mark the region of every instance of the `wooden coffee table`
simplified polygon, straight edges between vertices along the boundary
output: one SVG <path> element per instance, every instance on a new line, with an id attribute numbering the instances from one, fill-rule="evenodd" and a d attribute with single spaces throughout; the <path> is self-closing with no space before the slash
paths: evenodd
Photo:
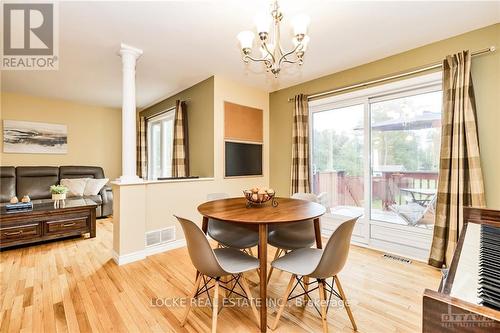
<path id="1" fill-rule="evenodd" d="M 64 207 L 58 208 L 54 208 L 53 202 L 43 203 L 33 203 L 33 210 L 23 211 L 7 211 L 3 206 L 0 211 L 0 249 L 8 248 L 13 246 L 78 235 L 89 233 L 91 238 L 96 237 L 96 212 L 97 204 L 91 199 L 66 199 Z"/>

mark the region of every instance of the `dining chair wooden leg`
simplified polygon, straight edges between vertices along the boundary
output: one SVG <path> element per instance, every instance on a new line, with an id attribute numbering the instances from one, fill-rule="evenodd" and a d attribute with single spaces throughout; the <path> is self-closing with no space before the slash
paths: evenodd
<path id="1" fill-rule="evenodd" d="M 303 282 L 305 291 L 304 298 L 304 306 L 307 303 L 308 299 L 308 294 L 307 296 L 308 288 L 309 278 L 308 276 L 304 276 L 303 278 Z"/>
<path id="2" fill-rule="evenodd" d="M 273 266 L 270 266 L 269 272 L 267 278 L 267 283 L 269 283 L 272 273 L 274 269 Z"/>
<path id="3" fill-rule="evenodd" d="M 349 303 L 341 285 L 340 281 L 338 277 L 339 276 L 334 276 L 334 279 L 340 294 L 343 300 L 344 306 L 348 315 L 354 330 L 355 331 L 357 331 L 357 326 L 354 319 L 352 312 L 350 308 Z"/>
<path id="4" fill-rule="evenodd" d="M 292 275 L 290 279 L 284 294 L 283 298 L 281 299 L 281 303 L 275 319 L 275 321 L 272 327 L 272 330 L 275 330 L 278 324 L 280 318 L 287 303 L 288 299 L 289 296 L 292 290 L 293 285 L 295 281 L 296 275 Z"/>
<path id="5" fill-rule="evenodd" d="M 327 303 L 326 305 L 325 288 L 325 284 L 324 280 L 318 280 L 319 292 L 320 299 L 321 313 L 321 317 L 323 329 L 323 333 L 327 333 L 328 331 L 327 314 L 326 309 Z"/>
<path id="6" fill-rule="evenodd" d="M 248 299 L 253 313 L 256 319 L 257 326 L 260 327 L 260 316 L 255 305 L 249 286 L 243 274 L 240 274 L 241 278 L 240 277 L 241 284 L 246 295 Z"/>
<path id="7" fill-rule="evenodd" d="M 219 281 L 215 279 L 214 292 L 212 308 L 213 309 L 212 318 L 212 333 L 216 333 L 217 327 L 217 321 L 219 297 L 218 295 L 219 291 Z"/>
<path id="8" fill-rule="evenodd" d="M 279 257 L 281 250 L 280 248 L 277 248 L 274 256 L 273 261 L 277 259 Z M 273 266 L 271 266 L 268 274 L 267 281 L 269 284 L 270 279 L 274 269 Z"/>
<path id="9" fill-rule="evenodd" d="M 228 282 L 230 278 L 228 276 L 224 276 L 220 278 L 220 280 L 224 287 L 229 288 L 230 288 L 230 283 Z M 221 291 L 224 298 L 226 298 L 228 295 L 228 291 L 226 289 L 222 288 L 221 287 Z"/>
<path id="10" fill-rule="evenodd" d="M 186 305 L 186 309 L 183 317 L 181 322 L 181 326 L 184 326 L 187 320 L 187 318 L 191 308 L 193 298 L 196 296 L 202 277 L 199 273 L 196 279 L 193 291 L 190 296 Z"/>

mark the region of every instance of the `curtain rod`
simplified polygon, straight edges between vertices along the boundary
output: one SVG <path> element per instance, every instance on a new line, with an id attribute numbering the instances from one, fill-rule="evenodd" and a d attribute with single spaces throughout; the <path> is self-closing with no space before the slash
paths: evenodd
<path id="1" fill-rule="evenodd" d="M 431 64 L 430 64 L 403 72 L 382 77 L 368 81 L 366 81 L 338 88 L 331 90 L 318 93 L 307 96 L 307 100 L 315 99 L 321 97 L 338 93 L 375 84 L 396 79 L 424 72 L 442 67 L 442 62 L 436 62 Z M 491 46 L 491 47 L 472 52 L 471 56 L 477 56 L 496 51 L 496 46 Z M 294 101 L 294 98 L 289 98 L 288 102 Z"/>

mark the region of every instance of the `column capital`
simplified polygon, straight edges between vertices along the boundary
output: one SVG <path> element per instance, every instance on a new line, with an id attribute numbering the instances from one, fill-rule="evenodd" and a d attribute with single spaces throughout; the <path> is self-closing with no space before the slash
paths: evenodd
<path id="1" fill-rule="evenodd" d="M 119 55 L 123 57 L 125 55 L 130 55 L 134 56 L 135 59 L 137 59 L 143 54 L 143 50 L 133 47 L 124 43 L 121 43 L 120 45 L 120 49 L 118 53 Z"/>

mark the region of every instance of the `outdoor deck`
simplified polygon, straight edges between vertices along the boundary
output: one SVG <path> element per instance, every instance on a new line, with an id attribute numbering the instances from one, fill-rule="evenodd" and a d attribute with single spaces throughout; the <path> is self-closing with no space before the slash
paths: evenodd
<path id="1" fill-rule="evenodd" d="M 372 209 L 371 216 L 371 220 L 380 221 L 402 225 L 408 225 L 404 220 L 395 213 L 391 211 L 385 211 L 381 209 Z M 364 214 L 364 208 L 355 206 L 338 206 L 330 209 L 330 213 L 333 215 L 338 215 L 348 217 L 354 217 L 359 216 Z M 414 227 L 429 228 L 433 228 L 433 223 L 432 218 L 428 217 Z"/>
<path id="2" fill-rule="evenodd" d="M 381 170 L 373 173 L 371 188 L 372 195 L 371 208 L 371 220 L 380 221 L 402 225 L 410 225 L 400 215 L 396 214 L 395 210 L 399 212 L 412 205 L 425 211 L 423 217 L 416 215 L 416 227 L 431 228 L 434 223 L 434 214 L 425 210 L 430 204 L 434 204 L 433 200 L 437 186 L 438 173 L 430 171 L 405 171 L 401 170 L 393 171 Z M 313 174 L 313 187 L 321 202 L 331 214 L 336 215 L 352 217 L 364 214 L 364 193 L 365 189 L 363 176 L 350 176 L 343 171 L 321 171 Z"/>

